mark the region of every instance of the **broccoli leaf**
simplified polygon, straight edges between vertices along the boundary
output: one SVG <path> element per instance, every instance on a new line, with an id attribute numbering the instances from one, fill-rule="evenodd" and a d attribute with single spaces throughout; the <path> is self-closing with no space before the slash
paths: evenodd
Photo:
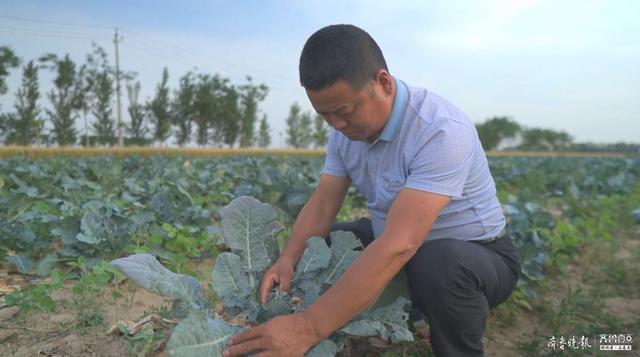
<path id="1" fill-rule="evenodd" d="M 326 284 L 333 285 L 341 276 L 357 257 L 361 252 L 353 250 L 356 248 L 361 248 L 362 244 L 353 233 L 342 231 L 331 232 L 331 256 L 329 264 L 320 276 L 322 284 Z"/>
<path id="2" fill-rule="evenodd" d="M 264 204 L 252 197 L 242 197 L 235 199 L 222 209 L 222 231 L 225 241 L 236 254 L 242 258 L 242 270 L 260 275 L 275 262 L 279 254 L 279 250 L 275 235 L 282 227 L 276 221 L 278 213 L 268 204 Z M 257 285 L 257 279 L 254 275 L 249 274 L 250 286 L 254 289 Z"/>
<path id="3" fill-rule="evenodd" d="M 297 281 L 312 273 L 316 272 L 321 269 L 325 268 L 329 265 L 331 258 L 331 250 L 327 245 L 324 239 L 320 237 L 313 237 L 307 240 L 307 248 L 297 265 L 296 272 L 292 281 Z"/>
<path id="4" fill-rule="evenodd" d="M 34 269 L 34 264 L 32 259 L 27 256 L 19 255 L 10 255 L 5 257 L 6 261 L 15 266 L 18 271 L 23 274 L 32 274 Z"/>
<path id="5" fill-rule="evenodd" d="M 226 348 L 228 340 L 242 329 L 231 325 L 222 320 L 216 319 L 212 319 L 202 313 L 192 312 L 189 316 L 177 325 L 167 344 L 166 351 L 171 356 L 179 356 L 183 357 L 196 356 L 222 356 L 222 352 Z"/>
<path id="6" fill-rule="evenodd" d="M 205 309 L 208 305 L 202 294 L 202 287 L 195 278 L 185 275 L 172 272 L 161 265 L 153 255 L 144 253 L 146 254 L 135 254 L 128 257 L 118 259 L 111 261 L 110 265 L 117 267 L 129 278 L 135 282 L 136 284 L 149 291 L 161 295 L 182 300 L 190 304 L 193 309 L 200 310 Z"/>
<path id="7" fill-rule="evenodd" d="M 328 357 L 335 356 L 338 350 L 338 346 L 331 340 L 325 339 L 316 344 L 316 345 L 305 354 L 305 357 Z"/>
<path id="8" fill-rule="evenodd" d="M 362 314 L 361 318 L 348 324 L 339 331 L 358 336 L 380 336 L 384 339 L 396 343 L 402 341 L 413 341 L 413 334 L 408 330 L 407 325 L 408 313 L 404 311 L 404 306 L 410 301 L 403 298 L 398 298 L 394 303 L 387 306 L 376 309 L 368 313 Z"/>
<path id="9" fill-rule="evenodd" d="M 242 266 L 242 261 L 240 257 L 233 253 L 225 252 L 218 255 L 212 274 L 212 286 L 216 292 L 222 299 L 225 307 L 245 307 L 247 299 L 253 292 L 249 284 L 249 280 L 247 274 L 237 267 Z"/>

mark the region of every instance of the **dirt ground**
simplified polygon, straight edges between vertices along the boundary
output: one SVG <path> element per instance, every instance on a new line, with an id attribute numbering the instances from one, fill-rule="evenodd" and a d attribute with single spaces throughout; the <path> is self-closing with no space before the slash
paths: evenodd
<path id="1" fill-rule="evenodd" d="M 136 356 L 141 351 L 140 342 L 118 335 L 109 335 L 105 332 L 119 320 L 139 321 L 153 313 L 159 314 L 163 307 L 170 308 L 170 301 L 140 289 L 136 290 L 133 302 L 120 301 L 117 308 L 111 297 L 109 288 L 104 291 L 98 305 L 104 312 L 104 322 L 97 326 L 80 329 L 76 326 L 76 308 L 72 302 L 71 283 L 67 283 L 64 288 L 54 292 L 54 298 L 58 303 L 57 311 L 48 318 L 45 313 L 33 312 L 24 319 L 19 316 L 17 307 L 0 306 L 0 356 Z M 546 338 L 550 337 L 547 326 L 540 312 L 549 301 L 560 301 L 569 293 L 568 288 L 590 291 L 593 281 L 586 278 L 571 279 L 574 283 L 568 285 L 564 283 L 566 276 L 574 277 L 586 274 L 585 266 L 593 257 L 585 256 L 570 264 L 567 274 L 554 277 L 549 285 L 559 287 L 543 293 L 544 298 L 533 304 L 533 311 L 513 306 L 493 311 L 488 321 L 484 342 L 487 356 L 524 356 L 521 346 L 531 342 L 536 333 Z M 603 311 L 617 318 L 623 326 L 640 326 L 640 287 L 636 287 L 633 293 L 611 294 L 603 299 Z M 398 356 L 414 356 L 429 355 L 425 350 L 427 343 L 423 342 L 403 347 L 386 347 L 378 341 L 364 339 L 349 348 L 348 356 L 378 356 L 385 352 L 393 351 Z M 636 237 L 627 237 L 620 240 L 612 257 L 616 263 L 625 264 L 630 269 L 640 271 L 640 231 Z M 154 322 L 153 326 L 158 336 L 148 346 L 148 355 L 161 356 L 168 335 L 173 327 L 171 323 L 165 324 Z M 616 353 L 616 356 L 639 356 L 640 331 L 624 331 L 632 334 L 634 339 L 633 352 L 626 354 Z M 549 354 L 545 338 L 538 342 L 540 355 Z"/>

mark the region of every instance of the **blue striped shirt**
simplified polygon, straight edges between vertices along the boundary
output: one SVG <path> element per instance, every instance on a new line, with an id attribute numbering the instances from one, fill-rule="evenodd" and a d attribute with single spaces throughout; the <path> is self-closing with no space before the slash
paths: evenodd
<path id="1" fill-rule="evenodd" d="M 380 135 L 374 142 L 362 141 L 352 141 L 334 129 L 330 134 L 323 174 L 335 176 L 350 176 L 353 185 L 364 195 L 370 214 L 375 236 L 382 234 L 389 208 L 401 189 L 408 188 L 450 196 L 452 200 L 440 213 L 426 239 L 452 238 L 462 240 L 480 240 L 496 236 L 505 226 L 505 218 L 496 195 L 495 184 L 489 170 L 488 163 L 474 125 L 462 111 L 445 99 L 423 88 L 410 87 L 396 79 L 396 92 L 390 116 Z"/>

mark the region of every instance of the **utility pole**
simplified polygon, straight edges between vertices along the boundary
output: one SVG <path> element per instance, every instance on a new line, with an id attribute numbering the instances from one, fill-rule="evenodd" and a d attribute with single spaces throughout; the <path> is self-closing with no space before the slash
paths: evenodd
<path id="1" fill-rule="evenodd" d="M 116 28 L 114 37 L 115 51 L 116 77 L 116 83 L 117 105 L 117 128 L 118 142 L 118 146 L 123 147 L 123 136 L 122 127 L 123 129 L 121 106 L 120 74 L 119 63 L 119 58 L 118 43 L 123 39 L 119 37 L 118 32 L 118 28 Z"/>

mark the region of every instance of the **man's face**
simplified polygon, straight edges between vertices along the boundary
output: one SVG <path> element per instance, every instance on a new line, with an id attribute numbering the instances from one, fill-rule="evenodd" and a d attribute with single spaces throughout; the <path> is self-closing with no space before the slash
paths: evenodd
<path id="1" fill-rule="evenodd" d="M 392 87 L 385 88 L 385 84 L 392 84 L 372 80 L 359 91 L 354 90 L 346 81 L 340 80 L 330 86 L 315 91 L 307 90 L 308 97 L 316 112 L 322 116 L 327 123 L 351 140 L 366 140 L 373 141 L 378 137 L 388 118 L 391 106 L 389 98 Z M 387 80 L 393 80 L 390 76 Z"/>

